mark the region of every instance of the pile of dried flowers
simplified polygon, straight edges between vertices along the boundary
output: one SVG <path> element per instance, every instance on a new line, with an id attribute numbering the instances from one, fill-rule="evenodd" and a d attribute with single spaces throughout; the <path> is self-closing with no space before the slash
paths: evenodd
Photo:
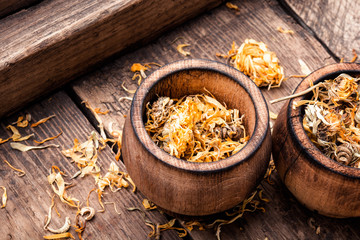
<path id="1" fill-rule="evenodd" d="M 242 122 L 243 116 L 240 116 L 239 110 L 235 109 L 228 109 L 214 98 L 207 95 L 202 94 L 200 95 L 192 95 L 184 97 L 179 100 L 171 99 L 168 97 L 161 97 L 152 104 L 147 103 L 147 120 L 145 127 L 154 142 L 161 148 L 175 157 L 194 162 L 211 162 L 226 158 L 237 152 L 244 147 L 249 138 L 246 134 L 245 128 Z"/>

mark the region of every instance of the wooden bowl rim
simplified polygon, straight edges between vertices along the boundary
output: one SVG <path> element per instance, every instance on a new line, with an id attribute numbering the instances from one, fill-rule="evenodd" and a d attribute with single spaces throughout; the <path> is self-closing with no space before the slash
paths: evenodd
<path id="1" fill-rule="evenodd" d="M 130 118 L 132 127 L 135 134 L 139 141 L 148 152 L 163 163 L 167 165 L 184 171 L 197 173 L 198 174 L 213 173 L 234 167 L 247 161 L 256 153 L 265 139 L 269 128 L 269 115 L 266 102 L 260 90 L 251 79 L 236 69 L 228 65 L 216 61 L 204 59 L 186 59 L 169 63 L 158 69 L 148 76 L 141 84 L 134 95 L 130 111 Z M 165 78 L 175 73 L 189 70 L 203 70 L 216 72 L 224 75 L 239 84 L 248 94 L 254 105 L 256 122 L 255 123 L 254 131 L 247 144 L 237 153 L 225 159 L 214 162 L 205 163 L 191 162 L 172 156 L 157 146 L 151 139 L 145 129 L 145 125 L 142 119 L 141 110 L 144 104 L 144 99 L 149 91 L 159 82 Z M 255 93 L 259 94 L 261 100 L 255 102 L 252 95 Z M 266 113 L 259 111 L 259 105 L 264 105 Z M 248 83 L 246 88 L 243 81 Z M 142 93 L 144 97 L 140 99 Z M 152 151 L 156 149 L 162 151 Z M 171 71 L 163 71 L 168 69 Z M 259 119 L 262 115 L 262 120 Z"/>
<path id="2" fill-rule="evenodd" d="M 303 117 L 301 113 L 303 106 L 293 109 L 293 102 L 305 99 L 305 95 L 290 100 L 287 106 L 287 123 L 289 127 L 289 133 L 297 146 L 305 155 L 310 164 L 314 164 L 321 167 L 329 170 L 334 173 L 339 174 L 345 177 L 349 177 L 355 179 L 360 179 L 360 169 L 344 165 L 326 156 L 311 141 L 307 135 L 302 125 L 302 121 Z M 360 74 L 360 64 L 356 63 L 336 63 L 334 64 L 328 65 L 318 69 L 313 72 L 301 81 L 295 89 L 294 94 L 303 91 L 308 88 L 311 80 L 314 84 L 327 79 L 332 75 L 338 75 L 341 73 L 348 73 L 352 74 L 356 73 Z M 299 139 L 305 139 L 302 141 Z"/>

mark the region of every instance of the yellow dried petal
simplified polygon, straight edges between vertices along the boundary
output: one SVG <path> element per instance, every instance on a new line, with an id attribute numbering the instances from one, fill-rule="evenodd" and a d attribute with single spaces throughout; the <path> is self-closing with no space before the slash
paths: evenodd
<path id="1" fill-rule="evenodd" d="M 18 176 L 21 177 L 25 175 L 26 174 L 23 170 L 19 169 L 16 168 L 11 165 L 7 160 L 3 160 L 9 167 L 15 171 L 19 172 Z"/>
<path id="2" fill-rule="evenodd" d="M 278 115 L 274 113 L 271 111 L 269 111 L 269 113 L 270 119 L 275 120 L 277 119 Z"/>
<path id="3" fill-rule="evenodd" d="M 131 71 L 134 72 L 138 72 L 147 70 L 148 68 L 139 63 L 134 63 L 131 67 Z"/>
<path id="4" fill-rule="evenodd" d="M 145 209 L 148 210 L 152 210 L 157 208 L 157 206 L 155 205 L 147 199 L 143 199 L 142 203 Z"/>
<path id="5" fill-rule="evenodd" d="M 124 86 L 124 81 L 121 86 L 125 91 L 131 94 L 134 94 L 136 91 L 136 89 L 132 90 L 130 90 Z"/>
<path id="6" fill-rule="evenodd" d="M 294 34 L 294 31 L 289 29 L 285 30 L 281 27 L 279 27 L 281 26 L 277 27 L 277 31 L 281 32 L 279 33 L 290 34 Z"/>
<path id="7" fill-rule="evenodd" d="M 44 118 L 35 123 L 34 122 L 31 126 L 32 128 L 36 127 L 41 124 L 44 123 L 50 119 L 56 116 L 57 115 L 51 115 L 51 116 Z"/>
<path id="8" fill-rule="evenodd" d="M 45 149 L 45 148 L 54 147 L 58 148 L 59 146 L 60 145 L 52 144 L 41 146 L 28 146 L 20 143 L 12 142 L 11 141 L 10 145 L 12 148 L 20 151 L 24 152 L 32 150 Z"/>
<path id="9" fill-rule="evenodd" d="M 179 44 L 176 49 L 177 49 L 178 52 L 185 56 L 188 56 L 192 54 L 188 51 L 186 51 L 182 48 L 190 46 L 190 44 Z"/>
<path id="10" fill-rule="evenodd" d="M 227 2 L 226 5 L 228 8 L 238 11 L 240 11 L 240 8 L 236 5 L 229 2 Z"/>
<path id="11" fill-rule="evenodd" d="M 59 137 L 62 133 L 62 131 L 60 132 L 55 136 L 47 138 L 41 141 L 34 140 L 35 143 L 42 144 L 46 142 L 54 139 Z"/>
<path id="12" fill-rule="evenodd" d="M 284 75 L 283 68 L 279 65 L 279 61 L 274 52 L 269 51 L 265 43 L 257 41 L 253 39 L 245 39 L 244 43 L 237 49 L 235 51 L 233 43 L 232 49 L 228 52 L 235 55 L 232 58 L 232 62 L 235 68 L 241 71 L 250 77 L 254 81 L 257 86 L 262 87 L 267 86 L 270 88 L 279 87 L 284 79 Z"/>
<path id="13" fill-rule="evenodd" d="M 7 191 L 5 187 L 4 186 L 0 186 L 0 188 L 2 188 L 4 192 L 3 191 L 2 200 L 2 204 L 0 208 L 4 208 L 6 207 L 7 199 Z"/>
<path id="14" fill-rule="evenodd" d="M 65 233 L 64 233 L 49 235 L 43 236 L 44 239 L 52 240 L 57 239 L 61 239 L 68 238 L 75 239 L 72 235 L 71 233 L 67 232 Z"/>

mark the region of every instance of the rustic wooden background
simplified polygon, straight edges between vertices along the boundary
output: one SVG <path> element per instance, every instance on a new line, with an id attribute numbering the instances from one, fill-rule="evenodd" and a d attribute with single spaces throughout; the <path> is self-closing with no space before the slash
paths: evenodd
<path id="1" fill-rule="evenodd" d="M 128 89 L 136 89 L 137 85 L 131 78 L 133 74 L 129 69 L 133 63 L 156 62 L 163 65 L 184 58 L 176 49 L 177 44 L 188 43 L 191 55 L 186 58 L 203 58 L 226 62 L 214 55 L 218 53 L 227 53 L 233 41 L 239 45 L 247 38 L 252 38 L 266 43 L 270 49 L 276 53 L 285 71 L 285 75 L 302 74 L 299 58 L 312 70 L 336 62 L 343 57 L 348 62 L 352 57 L 352 48 L 360 52 L 359 35 L 359 16 L 360 4 L 358 0 L 353 1 L 319 0 L 315 1 L 277 0 L 240 0 L 231 2 L 239 7 L 239 11 L 229 9 L 223 4 L 163 34 L 146 44 L 139 44 L 89 69 L 87 73 L 64 87 L 46 95 L 19 111 L 1 120 L 0 139 L 11 136 L 5 126 L 15 121 L 20 114 L 31 113 L 35 121 L 56 113 L 55 118 L 35 129 L 20 130 L 24 134 L 34 132 L 37 140 L 57 134 L 61 128 L 64 132 L 58 139 L 52 141 L 62 147 L 22 153 L 11 149 L 8 143 L 0 145 L 0 184 L 8 188 L 8 202 L 6 208 L 0 209 L 0 229 L 2 239 L 39 239 L 48 233 L 43 230 L 44 219 L 51 201 L 51 189 L 46 180 L 49 168 L 53 165 L 57 165 L 71 176 L 77 169 L 59 151 L 71 147 L 74 138 L 84 141 L 93 129 L 97 129 L 98 124 L 94 117 L 81 102 L 87 100 L 92 106 L 110 110 L 109 114 L 100 116 L 107 132 L 111 123 L 114 129 L 122 129 L 125 116 L 131 104 L 129 100 L 118 101 L 122 97 L 132 97 L 120 86 L 124 84 Z M 263 204 L 267 212 L 247 213 L 240 219 L 232 224 L 224 226 L 220 237 L 224 239 L 360 239 L 359 219 L 333 219 L 322 216 L 308 210 L 299 204 L 282 184 L 275 171 L 272 177 L 273 185 L 264 181 L 260 184 L 264 191 L 264 196 L 270 199 L 269 203 Z M 112 205 L 107 205 L 105 213 L 99 214 L 88 224 L 83 236 L 87 239 L 146 239 L 151 229 L 145 225 L 145 221 L 141 212 L 127 212 L 126 207 L 142 207 L 141 202 L 144 197 L 140 192 L 133 194 L 130 189 L 124 189 L 116 193 L 106 194 L 104 198 L 109 202 L 115 202 L 121 214 L 115 214 Z M 301 79 L 291 78 L 283 83 L 280 88 L 270 90 L 262 89 L 270 110 L 276 114 L 284 103 L 270 104 L 270 100 L 289 95 Z M 26 13 L 21 12 L 0 19 L 0 38 L 10 37 L 22 25 L 21 21 L 6 25 L 17 17 L 21 18 Z M 68 190 L 72 196 L 76 196 L 81 200 L 85 199 L 89 190 L 93 187 L 93 178 L 75 179 L 76 186 Z M 71 213 L 71 209 L 57 201 L 56 205 L 62 217 L 58 218 L 54 212 L 53 226 L 61 226 L 66 215 Z M 203 231 L 193 230 L 186 239 L 217 239 L 213 230 Z M 153 222 L 163 224 L 172 218 L 157 211 L 146 212 L 146 218 Z M 114 159 L 115 153 L 108 147 L 99 157 L 104 170 Z M 20 178 L 14 174 L 3 161 L 3 159 L 26 171 L 26 175 Z M 11 101 L 28 102 L 27 96 L 19 94 L 26 85 L 19 82 L 15 87 L 17 97 Z M 162 239 L 178 239 L 177 233 L 173 230 L 162 232 Z M 278 26 L 295 31 L 293 35 L 280 33 L 276 30 Z M 45 1 L 29 8 L 29 12 L 42 10 L 39 6 L 50 3 Z M 313 220 L 316 227 L 321 226 L 319 235 L 308 222 Z M 26 46 L 16 47 L 20 53 L 27 53 Z M 22 71 L 33 71 L 30 61 Z M 5 50 L 7 46 L 5 41 L 0 41 L 0 49 Z M 0 65 L 10 67 L 4 61 L 5 57 L 0 58 Z M 121 169 L 126 169 L 122 163 L 117 162 Z M 152 1 L 137 1 L 137 5 L 146 2 Z M 0 82 L 3 88 L 6 78 Z M 2 51 L 4 56 L 10 52 Z M 33 144 L 31 139 L 27 144 Z"/>

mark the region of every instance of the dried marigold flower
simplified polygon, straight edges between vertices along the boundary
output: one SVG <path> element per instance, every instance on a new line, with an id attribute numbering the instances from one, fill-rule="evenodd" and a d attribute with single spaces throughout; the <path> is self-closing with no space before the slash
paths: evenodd
<path id="1" fill-rule="evenodd" d="M 203 94 L 186 96 L 179 100 L 171 99 L 168 97 L 160 97 L 156 102 L 146 104 L 147 112 L 147 120 L 145 127 L 154 142 L 162 149 L 175 157 L 195 162 L 211 162 L 226 158 L 240 151 L 245 145 L 249 138 L 242 123 L 242 117 L 237 109 L 228 109 L 214 98 Z"/>
<path id="2" fill-rule="evenodd" d="M 274 52 L 269 51 L 267 47 L 263 42 L 259 42 L 253 39 L 246 39 L 242 45 L 238 48 L 235 47 L 235 43 L 233 43 L 232 48 L 228 53 L 231 61 L 230 62 L 233 66 L 247 75 L 253 80 L 258 87 L 266 87 L 270 88 L 279 87 L 284 79 L 284 73 L 283 68 L 279 65 L 279 61 Z"/>
<path id="3" fill-rule="evenodd" d="M 342 164 L 358 168 L 360 164 L 360 110 L 359 77 L 353 77 L 347 74 L 342 73 L 334 79 L 328 79 L 309 88 L 314 92 L 311 100 L 302 100 L 297 103 L 296 106 L 306 105 L 303 121 L 303 126 L 311 141 L 327 156 Z"/>

